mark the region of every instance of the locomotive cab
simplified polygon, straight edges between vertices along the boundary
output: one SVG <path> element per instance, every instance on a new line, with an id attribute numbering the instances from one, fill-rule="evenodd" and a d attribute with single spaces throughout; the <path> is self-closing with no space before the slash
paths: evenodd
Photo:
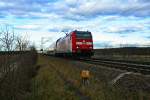
<path id="1" fill-rule="evenodd" d="M 72 46 L 73 44 L 72 48 L 73 46 L 72 51 L 73 53 L 78 56 L 83 56 L 86 57 L 84 56 L 90 57 L 94 54 L 93 51 L 93 41 L 91 32 L 87 31 L 74 31 L 72 34 Z"/>

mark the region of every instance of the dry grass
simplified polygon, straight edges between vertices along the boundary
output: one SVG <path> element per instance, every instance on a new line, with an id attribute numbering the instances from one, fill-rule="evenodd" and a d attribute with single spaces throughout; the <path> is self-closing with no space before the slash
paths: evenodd
<path id="1" fill-rule="evenodd" d="M 31 79 L 34 75 L 35 70 L 36 58 L 36 52 L 31 51 L 31 52 L 24 53 L 20 54 L 8 55 L 10 54 L 2 55 L 0 57 L 0 99 L 3 100 L 26 100 L 26 98 L 30 92 L 30 85 Z"/>
<path id="2" fill-rule="evenodd" d="M 94 100 L 149 100 L 150 98 L 149 94 L 148 93 L 144 93 L 141 91 L 136 92 L 125 90 L 121 90 L 124 88 L 118 88 L 110 86 L 105 80 L 99 80 L 95 75 L 97 74 L 92 73 L 90 80 L 90 84 L 87 86 L 83 86 L 81 83 L 80 73 L 82 69 L 68 60 L 57 58 L 40 56 L 39 59 L 39 63 L 37 64 L 41 65 L 41 67 L 37 75 L 33 80 L 33 90 L 34 90 L 30 99 L 33 100 L 76 100 L 80 99 L 87 100 L 89 99 Z"/>
<path id="3" fill-rule="evenodd" d="M 57 72 L 54 68 L 54 66 L 52 66 L 50 61 L 48 59 L 41 57 L 39 57 L 38 64 L 39 65 L 41 66 L 40 70 L 38 72 L 37 76 L 33 79 L 32 84 L 33 82 L 32 87 L 32 94 L 29 99 L 34 100 L 77 100 L 80 98 L 76 96 L 74 90 L 73 91 L 72 87 L 68 86 L 63 79 L 59 76 Z"/>

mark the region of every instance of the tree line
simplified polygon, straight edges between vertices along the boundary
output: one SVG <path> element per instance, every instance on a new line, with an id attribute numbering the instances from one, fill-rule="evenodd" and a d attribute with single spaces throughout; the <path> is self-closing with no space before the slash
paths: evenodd
<path id="1" fill-rule="evenodd" d="M 22 51 L 29 50 L 31 44 L 29 40 L 28 40 L 26 36 L 22 36 L 16 33 L 15 34 L 14 28 L 12 28 L 8 26 L 3 26 L 5 27 L 1 27 L 0 32 L 0 51 Z"/>

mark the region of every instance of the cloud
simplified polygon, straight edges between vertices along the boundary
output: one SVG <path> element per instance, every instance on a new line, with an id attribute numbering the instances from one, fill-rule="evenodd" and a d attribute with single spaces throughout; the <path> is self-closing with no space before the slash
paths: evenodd
<path id="1" fill-rule="evenodd" d="M 150 3 L 150 0 L 137 0 L 137 1 L 146 3 Z"/>
<path id="2" fill-rule="evenodd" d="M 145 43 L 149 40 L 143 36 L 149 36 L 150 30 L 149 32 L 150 26 L 149 22 L 150 18 L 150 0 L 0 0 L 0 22 L 3 23 L 9 24 L 15 27 L 16 30 L 20 33 L 29 33 L 33 36 L 33 40 L 35 39 L 40 40 L 41 35 L 47 36 L 48 35 L 56 39 L 57 38 L 61 37 L 59 33 L 62 31 L 69 32 L 75 30 L 75 29 L 80 30 L 88 30 L 92 32 L 96 48 L 97 47 L 107 45 L 111 45 L 116 46 L 116 44 L 124 43 L 124 44 L 128 43 L 132 44 L 141 43 Z"/>
<path id="3" fill-rule="evenodd" d="M 109 46 L 109 48 L 113 47 L 112 41 L 105 41 L 101 42 L 94 42 L 94 46 L 95 50 L 97 48 L 108 48 Z"/>
<path id="4" fill-rule="evenodd" d="M 86 17 L 84 18 L 88 17 L 89 18 L 95 16 L 95 17 L 101 15 L 116 15 L 129 16 L 133 15 L 134 16 L 142 17 L 149 16 L 150 14 L 150 3 L 147 3 L 143 2 L 145 3 L 135 2 L 127 2 L 123 3 L 118 1 L 120 0 L 113 1 L 115 0 L 112 0 L 109 2 L 106 0 L 106 2 L 103 0 L 83 0 L 83 1 L 78 3 L 78 6 L 74 8 L 70 8 L 69 11 L 71 13 L 75 15 L 78 15 Z"/>
<path id="5" fill-rule="evenodd" d="M 24 30 L 37 30 L 41 27 L 38 25 L 34 25 L 28 24 L 26 25 L 19 25 L 14 27 L 15 29 Z"/>
<path id="6" fill-rule="evenodd" d="M 0 18 L 5 18 L 7 16 L 0 14 Z"/>
<path id="7" fill-rule="evenodd" d="M 109 15 L 111 16 L 106 16 L 105 15 L 104 20 L 109 21 L 114 21 L 121 18 L 121 16 L 113 15 Z"/>
<path id="8" fill-rule="evenodd" d="M 150 36 L 145 36 L 146 39 L 150 39 Z"/>
<path id="9" fill-rule="evenodd" d="M 119 26 L 115 25 L 110 27 L 105 31 L 109 33 L 114 33 L 127 34 L 135 32 L 142 31 L 143 30 L 143 26 L 137 25 L 126 25 L 120 26 L 122 25 Z"/>
<path id="10" fill-rule="evenodd" d="M 25 17 L 29 18 L 31 17 L 40 18 L 40 16 L 41 15 L 43 18 L 42 14 L 45 14 L 45 13 L 50 14 L 52 13 L 61 18 L 73 20 L 79 21 L 77 20 L 87 20 L 94 17 L 105 15 L 133 16 L 144 17 L 150 16 L 150 4 L 149 0 L 127 0 L 126 2 L 123 0 L 109 0 L 111 1 L 105 0 L 63 0 L 65 1 L 57 0 L 16 0 L 14 1 L 10 0 L 6 0 L 4 1 L 0 1 L 0 13 L 5 14 L 7 14 L 4 16 L 12 15 L 18 17 Z M 30 14 L 33 13 L 41 13 L 40 15 L 34 15 Z"/>
<path id="11" fill-rule="evenodd" d="M 82 30 L 83 28 L 83 26 L 77 25 L 73 25 L 69 24 L 71 25 L 60 25 L 50 26 L 49 30 L 48 28 L 49 32 L 63 32 L 61 31 L 65 32 L 69 32 L 75 30 Z"/>

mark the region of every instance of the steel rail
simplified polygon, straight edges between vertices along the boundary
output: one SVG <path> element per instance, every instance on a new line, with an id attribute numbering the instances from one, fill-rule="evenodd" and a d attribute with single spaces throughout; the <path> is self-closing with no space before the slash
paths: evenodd
<path id="1" fill-rule="evenodd" d="M 120 63 L 117 59 L 116 61 L 114 60 L 108 60 L 104 59 L 106 60 L 102 59 L 86 59 L 82 58 L 80 59 L 79 60 L 79 61 L 86 62 L 87 63 L 99 65 L 103 65 L 107 67 L 115 68 L 123 70 L 125 70 L 129 71 L 143 74 L 150 75 L 150 65 L 148 64 L 143 64 L 128 62 L 127 61 L 125 62 L 121 61 Z"/>

